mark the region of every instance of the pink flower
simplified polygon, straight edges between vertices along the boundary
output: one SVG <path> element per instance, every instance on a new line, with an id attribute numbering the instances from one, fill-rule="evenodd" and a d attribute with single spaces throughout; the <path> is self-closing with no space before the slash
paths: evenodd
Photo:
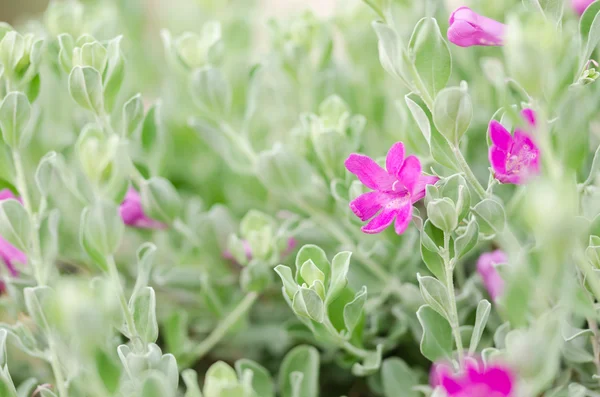
<path id="1" fill-rule="evenodd" d="M 495 266 L 498 264 L 507 262 L 507 256 L 502 250 L 496 250 L 496 251 L 485 253 L 480 256 L 477 262 L 477 270 L 482 279 L 485 286 L 491 298 L 495 300 L 503 293 L 504 287 L 504 282 Z"/>
<path id="2" fill-rule="evenodd" d="M 165 224 L 150 218 L 144 213 L 141 203 L 141 199 L 139 193 L 132 187 L 130 187 L 123 201 L 120 206 L 120 214 L 125 224 L 136 228 L 159 229 L 163 229 L 167 227 Z"/>
<path id="3" fill-rule="evenodd" d="M 372 234 L 381 232 L 395 221 L 395 230 L 397 234 L 402 234 L 408 226 L 412 218 L 412 204 L 425 197 L 425 185 L 437 183 L 438 177 L 423 175 L 419 159 L 413 155 L 404 158 L 405 150 L 402 141 L 393 145 L 387 153 L 386 162 L 386 171 L 368 156 L 357 154 L 351 154 L 345 162 L 345 166 L 351 173 L 355 174 L 362 183 L 373 191 L 362 194 L 350 203 L 351 210 L 363 221 L 373 218 L 367 225 L 363 226 L 361 230 L 366 233 Z"/>
<path id="4" fill-rule="evenodd" d="M 464 373 L 452 376 L 448 371 L 443 371 L 439 373 L 441 386 L 446 392 L 449 397 L 514 397 L 514 377 L 512 373 L 508 368 L 498 365 L 493 365 L 480 370 L 478 367 L 484 368 L 481 364 L 478 365 L 472 362 L 468 362 Z"/>
<path id="5" fill-rule="evenodd" d="M 571 1 L 573 10 L 580 15 L 582 15 L 585 11 L 595 0 L 573 0 Z"/>
<path id="6" fill-rule="evenodd" d="M 496 179 L 502 183 L 523 184 L 532 176 L 539 174 L 540 170 L 540 152 L 538 148 L 530 135 L 521 129 L 515 129 L 514 136 L 496 120 L 492 120 L 489 125 L 489 132 L 492 144 L 489 150 L 489 159 L 493 169 Z M 534 127 L 536 122 L 536 117 L 534 112 L 530 109 L 526 109 L 521 112 L 523 117 L 530 127 Z"/>
<path id="7" fill-rule="evenodd" d="M 451 15 L 449 21 L 449 28 L 447 34 L 448 40 L 458 46 L 464 47 L 477 46 L 498 46 L 503 44 L 503 38 L 505 34 L 506 25 L 492 19 L 480 15 L 476 13 L 468 7 L 463 6 L 455 10 Z"/>
<path id="8" fill-rule="evenodd" d="M 16 268 L 15 263 L 19 263 L 24 264 L 27 262 L 27 258 L 25 254 L 21 251 L 15 247 L 1 236 L 0 237 L 0 257 L 8 269 L 10 274 L 14 277 L 18 276 L 18 272 Z M 10 199 L 14 199 L 21 202 L 21 199 L 16 197 L 11 190 L 7 189 L 0 190 L 0 201 Z"/>

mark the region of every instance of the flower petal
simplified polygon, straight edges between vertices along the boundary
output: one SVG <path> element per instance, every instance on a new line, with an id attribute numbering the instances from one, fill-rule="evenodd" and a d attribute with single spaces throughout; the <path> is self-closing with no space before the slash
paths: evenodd
<path id="1" fill-rule="evenodd" d="M 535 112 L 531 109 L 530 108 L 526 108 L 521 111 L 521 115 L 526 122 L 532 127 L 536 127 L 536 116 Z"/>
<path id="2" fill-rule="evenodd" d="M 412 204 L 408 203 L 398 211 L 397 214 L 394 227 L 397 234 L 399 235 L 403 234 L 409 225 L 412 218 Z"/>
<path id="3" fill-rule="evenodd" d="M 388 173 L 392 175 L 397 175 L 401 168 L 404 162 L 405 152 L 405 148 L 403 142 L 397 142 L 390 148 L 387 154 L 386 159 L 386 168 Z"/>
<path id="4" fill-rule="evenodd" d="M 492 143 L 499 148 L 503 150 L 508 151 L 513 141 L 512 137 L 508 130 L 497 121 L 496 120 L 492 120 L 489 125 L 489 132 Z"/>
<path id="5" fill-rule="evenodd" d="M 493 170 L 497 174 L 506 174 L 506 165 L 507 153 L 503 150 L 496 146 L 491 146 L 489 149 L 489 160 Z"/>
<path id="6" fill-rule="evenodd" d="M 362 194 L 352 201 L 351 201 L 349 205 L 354 214 L 358 217 L 363 221 L 365 221 L 371 218 L 379 212 L 382 208 L 382 202 L 384 193 L 377 191 L 373 191 Z"/>
<path id="7" fill-rule="evenodd" d="M 439 177 L 435 176 L 424 175 L 422 174 L 419 179 L 419 180 L 415 186 L 413 192 L 411 196 L 411 200 L 413 204 L 418 201 L 425 197 L 426 193 L 426 186 L 430 184 L 435 184 L 439 179 Z"/>
<path id="8" fill-rule="evenodd" d="M 366 225 L 360 229 L 365 233 L 370 234 L 374 234 L 379 233 L 391 225 L 398 212 L 398 208 L 392 207 L 394 208 L 383 208 L 383 211 L 376 216 Z"/>
<path id="9" fill-rule="evenodd" d="M 419 160 L 416 156 L 411 155 L 406 158 L 403 165 L 398 174 L 398 179 L 403 186 L 412 194 L 413 194 L 418 183 L 422 171 L 421 164 Z"/>
<path id="10" fill-rule="evenodd" d="M 21 251 L 15 247 L 9 242 L 0 236 L 0 257 L 5 264 L 9 271 L 12 276 L 17 276 L 18 272 L 15 266 L 14 262 L 25 264 L 27 260 L 26 254 Z"/>
<path id="11" fill-rule="evenodd" d="M 499 393 L 503 396 L 507 397 L 510 396 L 513 389 L 513 385 L 514 381 L 511 372 L 507 369 L 499 366 L 495 366 L 488 369 L 484 374 L 484 384 L 486 384 L 491 391 Z"/>
<path id="12" fill-rule="evenodd" d="M 389 191 L 395 181 L 395 177 L 389 174 L 368 156 L 357 154 L 351 154 L 345 162 L 345 166 L 351 173 L 355 174 L 362 183 L 367 187 L 374 190 L 380 190 Z"/>

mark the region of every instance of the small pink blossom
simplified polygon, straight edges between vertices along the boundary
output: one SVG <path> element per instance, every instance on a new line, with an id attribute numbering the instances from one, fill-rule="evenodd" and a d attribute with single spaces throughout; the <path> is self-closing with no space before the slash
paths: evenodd
<path id="1" fill-rule="evenodd" d="M 449 28 L 447 34 L 448 40 L 458 46 L 464 47 L 477 46 L 499 46 L 503 44 L 503 40 L 505 33 L 506 25 L 495 20 L 480 15 L 476 13 L 468 7 L 463 6 L 455 10 L 451 15 L 449 21 Z"/>
<path id="2" fill-rule="evenodd" d="M 440 378 L 439 383 L 446 392 L 449 397 L 514 397 L 514 376 L 509 368 L 499 365 L 491 365 L 486 368 L 480 363 L 467 362 L 465 372 L 455 375 L 445 370 L 438 373 Z"/>
<path id="3" fill-rule="evenodd" d="M 425 185 L 436 183 L 439 178 L 422 174 L 421 164 L 418 158 L 412 155 L 405 158 L 405 150 L 402 142 L 397 142 L 389 149 L 386 159 L 386 170 L 379 166 L 374 160 L 367 156 L 358 154 L 351 154 L 345 162 L 345 166 L 351 173 L 355 174 L 364 185 L 373 191 L 362 194 L 350 203 L 351 210 L 363 221 L 371 220 L 367 225 L 363 226 L 361 230 L 366 233 L 372 234 L 381 232 L 395 221 L 395 230 L 397 234 L 402 234 L 408 226 L 412 218 L 412 204 L 422 199 L 425 195 Z"/>
<path id="4" fill-rule="evenodd" d="M 573 10 L 580 15 L 582 15 L 585 11 L 595 0 L 572 0 L 571 3 Z"/>
<path id="5" fill-rule="evenodd" d="M 492 143 L 489 150 L 489 159 L 494 172 L 495 178 L 502 183 L 522 184 L 527 182 L 530 177 L 539 174 L 540 170 L 540 152 L 532 137 L 528 133 L 521 129 L 516 128 L 513 137 L 509 131 L 496 120 L 492 120 L 489 125 L 489 132 Z M 530 127 L 535 127 L 536 121 L 535 113 L 530 109 L 526 109 L 522 111 L 522 116 Z"/>
<path id="6" fill-rule="evenodd" d="M 15 263 L 19 263 L 24 264 L 27 262 L 27 258 L 25 254 L 21 251 L 15 247 L 1 236 L 0 237 L 0 257 L 13 277 L 17 276 L 18 272 L 16 268 Z M 21 199 L 16 197 L 11 190 L 7 189 L 0 190 L 0 202 L 9 199 L 14 199 L 21 202 Z"/>
<path id="7" fill-rule="evenodd" d="M 496 265 L 507 262 L 507 255 L 501 250 L 496 250 L 496 251 L 485 253 L 480 256 L 477 262 L 477 270 L 490 296 L 493 300 L 497 300 L 498 297 L 502 295 L 504 288 L 504 281 L 496 268 Z"/>
<path id="8" fill-rule="evenodd" d="M 130 187 L 123 201 L 120 206 L 120 214 L 125 224 L 136 228 L 157 229 L 163 229 L 167 227 L 165 224 L 150 218 L 145 214 L 143 210 L 139 193 L 132 187 Z"/>

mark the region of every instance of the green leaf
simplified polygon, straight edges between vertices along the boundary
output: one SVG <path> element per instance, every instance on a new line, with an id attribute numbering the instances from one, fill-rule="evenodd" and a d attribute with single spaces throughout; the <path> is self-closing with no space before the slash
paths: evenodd
<path id="1" fill-rule="evenodd" d="M 292 308 L 298 316 L 305 317 L 321 323 L 324 321 L 324 314 L 325 312 L 323 302 L 320 296 L 314 290 L 304 287 L 300 287 L 293 298 Z"/>
<path id="2" fill-rule="evenodd" d="M 404 61 L 402 54 L 403 50 L 397 34 L 391 27 L 380 21 L 375 21 L 371 24 L 378 38 L 378 45 L 379 59 L 382 66 L 387 72 L 393 76 L 400 78 L 404 82 L 406 82 L 406 77 Z"/>
<path id="3" fill-rule="evenodd" d="M 264 397 L 274 397 L 275 393 L 274 384 L 270 374 L 266 369 L 254 361 L 246 359 L 241 359 L 235 362 L 235 367 L 239 378 L 242 379 L 244 371 L 250 371 L 252 374 L 252 387 L 257 396 Z"/>
<path id="4" fill-rule="evenodd" d="M 477 218 L 482 233 L 491 235 L 494 234 L 499 234 L 503 232 L 506 222 L 506 215 L 503 207 L 500 203 L 493 199 L 484 199 L 473 207 L 473 212 Z"/>
<path id="5" fill-rule="evenodd" d="M 161 177 L 152 177 L 140 186 L 141 194 L 141 202 L 145 213 L 151 218 L 164 223 L 169 224 L 173 222 L 180 216 L 182 209 L 182 203 L 178 193 L 170 181 Z"/>
<path id="6" fill-rule="evenodd" d="M 0 235 L 17 248 L 25 253 L 29 253 L 29 244 L 31 236 L 31 225 L 29 216 L 21 203 L 13 199 L 8 199 L 0 202 Z"/>
<path id="7" fill-rule="evenodd" d="M 428 91 L 431 98 L 435 98 L 438 92 L 445 87 L 450 77 L 452 69 L 452 61 L 450 51 L 447 43 L 442 36 L 439 26 L 435 18 L 429 18 L 427 17 L 420 20 L 415 27 L 408 45 L 409 55 L 413 60 L 418 75 Z"/>
<path id="8" fill-rule="evenodd" d="M 291 269 L 287 266 L 281 265 L 277 265 L 274 270 L 280 277 L 283 283 L 283 293 L 287 295 L 291 301 L 298 290 L 298 286 L 293 277 Z"/>
<path id="9" fill-rule="evenodd" d="M 135 328 L 145 344 L 157 342 L 158 337 L 158 325 L 156 317 L 156 299 L 154 290 L 150 287 L 144 287 L 134 298 L 130 303 L 130 310 L 132 311 Z"/>
<path id="10" fill-rule="evenodd" d="M 581 58 L 581 63 L 584 64 L 590 57 L 600 40 L 600 3 L 595 2 L 588 7 L 583 14 L 580 19 L 579 29 L 582 37 L 582 46 L 583 52 Z"/>
<path id="11" fill-rule="evenodd" d="M 101 74 L 93 68 L 87 67 L 75 66 L 69 76 L 69 92 L 77 104 L 86 109 L 92 111 L 97 115 L 102 115 L 104 111 L 104 105 L 102 79 Z"/>
<path id="12" fill-rule="evenodd" d="M 9 92 L 0 105 L 0 126 L 5 143 L 14 149 L 21 149 L 27 146 L 31 138 L 32 131 L 28 126 L 31 114 L 31 106 L 26 95 L 20 92 Z"/>
<path id="13" fill-rule="evenodd" d="M 442 279 L 445 275 L 444 264 L 443 260 L 438 252 L 433 252 L 426 248 L 425 245 L 421 244 L 420 247 L 421 256 L 427 267 L 431 273 L 435 275 L 438 279 Z"/>
<path id="14" fill-rule="evenodd" d="M 14 70 L 21 61 L 26 51 L 25 45 L 26 45 L 24 37 L 16 31 L 8 31 L 4 36 L 0 42 L 0 63 L 4 65 L 5 69 L 5 73 L 13 75 L 12 74 L 16 71 Z"/>
<path id="15" fill-rule="evenodd" d="M 141 146 L 143 150 L 147 155 L 153 153 L 156 146 L 159 142 L 158 128 L 157 115 L 157 110 L 158 104 L 155 104 L 150 107 L 144 118 L 141 133 Z"/>
<path id="16" fill-rule="evenodd" d="M 338 297 L 347 284 L 347 277 L 352 253 L 347 251 L 336 254 L 332 260 L 331 267 L 331 279 L 327 294 L 326 303 L 330 303 Z"/>
<path id="17" fill-rule="evenodd" d="M 226 363 L 222 361 L 218 361 L 211 366 L 206 373 L 203 391 L 204 397 L 219 397 L 222 389 L 229 386 L 238 386 L 239 382 L 235 370 Z"/>
<path id="18" fill-rule="evenodd" d="M 429 144 L 431 141 L 431 124 L 427 115 L 423 109 L 414 101 L 410 97 L 411 93 L 405 96 L 405 101 L 415 121 L 421 132 Z"/>
<path id="19" fill-rule="evenodd" d="M 454 203 L 451 199 L 444 197 L 445 198 L 431 200 L 427 206 L 427 213 L 430 221 L 435 226 L 446 233 L 452 233 L 458 224 L 458 217 L 457 210 Z"/>
<path id="20" fill-rule="evenodd" d="M 312 346 L 301 345 L 291 350 L 284 358 L 280 365 L 279 378 L 279 389 L 282 397 L 317 397 L 319 392 L 319 352 Z M 301 379 L 293 382 L 294 374 L 302 374 Z M 294 382 L 296 385 L 296 394 L 294 391 Z"/>
<path id="21" fill-rule="evenodd" d="M 477 306 L 475 323 L 473 331 L 470 342 L 469 353 L 471 354 L 475 353 L 480 340 L 483 333 L 488 320 L 491 309 L 491 305 L 489 301 L 482 299 Z"/>
<path id="22" fill-rule="evenodd" d="M 451 142 L 457 145 L 469 127 L 473 116 L 473 108 L 471 99 L 466 88 L 461 83 L 461 87 L 454 87 L 446 88 L 439 92 L 435 100 L 433 112 L 433 119 L 437 130 Z"/>
<path id="23" fill-rule="evenodd" d="M 114 254 L 121 243 L 122 236 L 124 232 L 124 225 L 119 213 L 118 207 L 112 203 L 107 201 L 99 201 L 84 210 L 81 217 L 80 240 L 82 246 L 86 252 L 103 270 L 107 270 L 106 257 Z"/>
<path id="24" fill-rule="evenodd" d="M 140 395 L 144 397 L 174 397 L 175 394 L 173 390 L 169 388 L 166 378 L 161 372 L 149 372 L 147 376 L 143 381 Z"/>
<path id="25" fill-rule="evenodd" d="M 214 114 L 218 117 L 223 117 L 228 115 L 231 107 L 232 95 L 230 85 L 228 81 L 219 69 L 213 67 L 207 66 L 196 71 L 193 76 L 191 84 L 192 96 L 197 106 L 204 112 L 208 114 Z"/>
<path id="26" fill-rule="evenodd" d="M 80 62 L 76 64 L 79 66 L 89 66 L 97 70 L 101 75 L 104 71 L 107 63 L 107 49 L 98 42 L 96 41 L 89 43 L 85 43 L 79 50 L 79 54 Z"/>
<path id="27" fill-rule="evenodd" d="M 323 284 L 325 276 L 323 272 L 316 266 L 312 260 L 308 260 L 302 265 L 300 270 L 300 274 L 302 278 L 309 286 L 313 284 L 317 279 Z"/>
<path id="28" fill-rule="evenodd" d="M 453 346 L 452 329 L 447 320 L 440 315 L 428 305 L 422 305 L 417 312 L 417 316 L 423 330 L 423 333 L 420 345 L 421 353 L 428 359 L 433 362 L 443 358 L 450 359 L 452 355 Z"/>
<path id="29" fill-rule="evenodd" d="M 94 359 L 97 372 L 104 385 L 109 393 L 115 393 L 119 385 L 121 374 L 121 365 L 108 354 L 99 348 L 94 355 Z"/>
<path id="30" fill-rule="evenodd" d="M 305 245 L 298 251 L 295 262 L 296 270 L 296 281 L 299 285 L 304 281 L 299 272 L 302 266 L 306 261 L 311 260 L 321 272 L 323 272 L 325 276 L 325 280 L 328 280 L 331 273 L 331 266 L 324 250 L 315 245 L 309 244 Z M 338 264 L 343 265 L 343 262 L 338 262 Z"/>
<path id="31" fill-rule="evenodd" d="M 54 297 L 54 292 L 50 287 L 44 286 L 39 286 L 35 287 L 28 287 L 24 289 L 25 305 L 30 316 L 36 324 L 46 330 L 49 330 L 49 326 L 47 318 L 48 305 L 51 304 Z"/>
<path id="32" fill-rule="evenodd" d="M 465 256 L 469 252 L 477 245 L 479 234 L 479 227 L 476 219 L 471 219 L 464 230 L 454 241 L 454 250 L 456 258 L 459 259 Z"/>
<path id="33" fill-rule="evenodd" d="M 369 352 L 369 354 L 364 358 L 362 363 L 355 363 L 352 367 L 352 373 L 356 376 L 367 376 L 371 375 L 375 373 L 380 369 L 382 360 L 383 348 L 383 344 L 378 344 L 376 350 L 376 351 Z"/>
<path id="34" fill-rule="evenodd" d="M 352 335 L 356 327 L 360 322 L 364 315 L 364 306 L 366 302 L 367 296 L 367 287 L 363 286 L 360 291 L 358 291 L 351 302 L 347 303 L 344 307 L 343 313 L 344 323 L 347 331 L 347 335 Z"/>
<path id="35" fill-rule="evenodd" d="M 109 42 L 107 48 L 107 61 L 106 68 L 103 75 L 104 88 L 103 92 L 104 100 L 108 112 L 111 112 L 116 102 L 122 87 L 125 75 L 125 64 L 123 56 L 121 52 L 121 44 L 122 36 L 118 36 Z"/>
<path id="36" fill-rule="evenodd" d="M 123 105 L 122 118 L 123 127 L 122 128 L 122 135 L 125 137 L 132 137 L 138 129 L 144 119 L 144 106 L 141 94 L 137 94 L 131 98 Z"/>
<path id="37" fill-rule="evenodd" d="M 405 362 L 399 358 L 393 357 L 383 361 L 381 372 L 383 391 L 385 397 L 398 397 L 399 391 L 402 391 L 402 397 L 419 397 L 420 393 L 412 389 L 419 384 L 419 378 Z"/>
<path id="38" fill-rule="evenodd" d="M 449 318 L 448 311 L 450 309 L 450 305 L 447 288 L 438 280 L 432 277 L 426 276 L 422 276 L 417 272 L 417 278 L 422 296 L 425 302 L 434 310 L 447 319 Z"/>
<path id="39" fill-rule="evenodd" d="M 199 387 L 198 381 L 198 377 L 196 371 L 192 369 L 184 369 L 181 374 L 183 380 L 186 386 L 186 391 L 184 397 L 203 397 Z"/>

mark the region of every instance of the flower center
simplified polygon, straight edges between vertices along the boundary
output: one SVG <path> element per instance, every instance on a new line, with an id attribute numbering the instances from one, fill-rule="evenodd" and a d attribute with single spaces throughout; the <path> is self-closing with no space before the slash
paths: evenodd
<path id="1" fill-rule="evenodd" d="M 527 168 L 536 157 L 536 153 L 532 151 L 530 145 L 525 144 L 515 153 L 509 153 L 507 156 L 506 169 L 507 173 L 512 174 L 518 174 L 524 169 L 522 168 Z"/>

